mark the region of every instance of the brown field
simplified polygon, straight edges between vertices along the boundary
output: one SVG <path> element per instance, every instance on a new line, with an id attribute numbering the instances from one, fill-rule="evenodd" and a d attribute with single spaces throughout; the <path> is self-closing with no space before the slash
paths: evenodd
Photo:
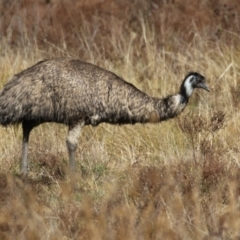
<path id="1" fill-rule="evenodd" d="M 159 239 L 240 239 L 240 112 L 240 4 L 238 0 L 187 0 L 155 1 L 135 0 L 90 0 L 58 0 L 0 0 L 0 89 L 16 73 L 43 59 L 64 56 L 76 57 L 92 63 L 114 72 L 150 95 L 161 97 L 177 92 L 182 80 L 188 71 L 198 71 L 206 77 L 211 92 L 195 91 L 185 111 L 180 117 L 160 124 L 116 126 L 104 124 L 97 127 L 84 127 L 77 152 L 77 176 L 73 177 L 67 174 L 68 160 L 65 142 L 67 126 L 53 124 L 44 124 L 33 130 L 30 140 L 29 158 L 30 170 L 27 177 L 21 176 L 19 166 L 22 136 L 21 126 L 0 127 L 0 239 L 22 240 L 27 239 L 61 240 L 80 239 L 134 239 L 138 240 Z"/>

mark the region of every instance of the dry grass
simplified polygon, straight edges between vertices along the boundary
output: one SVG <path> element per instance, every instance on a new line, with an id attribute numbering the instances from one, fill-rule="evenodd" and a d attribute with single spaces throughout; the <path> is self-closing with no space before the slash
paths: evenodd
<path id="1" fill-rule="evenodd" d="M 196 91 L 186 110 L 179 118 L 155 125 L 113 126 L 103 124 L 98 127 L 84 127 L 77 152 L 77 175 L 73 178 L 66 173 L 68 164 L 65 140 L 67 130 L 65 126 L 54 124 L 43 124 L 32 132 L 29 151 L 30 169 L 29 175 L 24 178 L 20 175 L 19 163 L 21 152 L 22 129 L 18 126 L 0 128 L 0 239 L 240 239 L 240 216 L 239 205 L 240 157 L 239 136 L 240 132 L 239 111 L 240 62 L 239 55 L 239 1 L 187 1 L 134 1 L 91 1 L 91 4 L 84 1 L 40 1 L 36 2 L 31 0 L 17 1 L 2 1 L 0 5 L 2 34 L 0 42 L 0 89 L 12 75 L 44 58 L 70 55 L 96 64 L 113 71 L 151 95 L 160 97 L 176 92 L 184 75 L 191 70 L 198 71 L 205 75 L 212 92 Z"/>

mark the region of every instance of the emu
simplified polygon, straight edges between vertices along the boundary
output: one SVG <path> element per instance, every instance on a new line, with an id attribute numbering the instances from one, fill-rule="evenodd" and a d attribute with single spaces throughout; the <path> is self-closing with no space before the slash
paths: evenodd
<path id="1" fill-rule="evenodd" d="M 209 91 L 203 76 L 196 72 L 191 72 L 185 77 L 177 94 L 168 96 L 160 99 L 149 96 L 113 73 L 94 65 L 77 59 L 67 58 L 59 58 L 41 61 L 29 68 L 15 75 L 4 87 L 0 94 L 0 124 L 4 126 L 15 124 L 22 124 L 23 133 L 22 154 L 21 170 L 24 175 L 28 170 L 28 158 L 27 160 L 29 136 L 32 129 L 45 122 L 54 122 L 68 125 L 69 130 L 66 142 L 69 158 L 69 167 L 72 172 L 75 168 L 75 153 L 77 148 L 80 132 L 83 126 L 88 125 L 96 126 L 104 122 L 112 124 L 125 124 L 146 123 L 150 122 L 155 123 L 176 117 L 184 110 L 192 93 L 194 88 L 201 88 Z"/>

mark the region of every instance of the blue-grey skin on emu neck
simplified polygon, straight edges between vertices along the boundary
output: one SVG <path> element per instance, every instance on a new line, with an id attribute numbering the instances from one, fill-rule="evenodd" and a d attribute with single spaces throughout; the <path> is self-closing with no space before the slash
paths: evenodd
<path id="1" fill-rule="evenodd" d="M 26 175 L 28 168 L 28 160 L 27 160 L 29 136 L 32 129 L 37 126 L 45 122 L 53 122 L 66 124 L 69 129 L 66 142 L 69 156 L 69 166 L 72 171 L 75 169 L 75 155 L 81 130 L 86 125 L 91 125 L 96 126 L 102 122 L 113 124 L 155 123 L 175 117 L 181 113 L 186 106 L 191 95 L 195 88 L 201 88 L 209 91 L 204 78 L 201 74 L 194 72 L 189 73 L 183 81 L 179 93 L 162 98 L 155 98 L 150 96 L 143 92 L 113 73 L 92 64 L 84 62 L 78 59 L 66 58 L 58 58 L 39 62 L 33 66 L 15 75 L 4 87 L 0 94 L 0 124 L 5 125 L 17 124 L 21 123 L 23 129 L 22 162 L 21 170 Z"/>

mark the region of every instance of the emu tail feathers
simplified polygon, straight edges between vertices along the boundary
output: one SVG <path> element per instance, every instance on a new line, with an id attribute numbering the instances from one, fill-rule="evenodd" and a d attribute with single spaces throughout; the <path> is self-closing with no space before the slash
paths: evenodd
<path id="1" fill-rule="evenodd" d="M 19 114 L 16 113 L 16 109 L 10 101 L 4 97 L 3 97 L 1 93 L 0 94 L 0 125 L 6 126 L 7 125 L 18 123 L 22 122 L 21 121 Z"/>

